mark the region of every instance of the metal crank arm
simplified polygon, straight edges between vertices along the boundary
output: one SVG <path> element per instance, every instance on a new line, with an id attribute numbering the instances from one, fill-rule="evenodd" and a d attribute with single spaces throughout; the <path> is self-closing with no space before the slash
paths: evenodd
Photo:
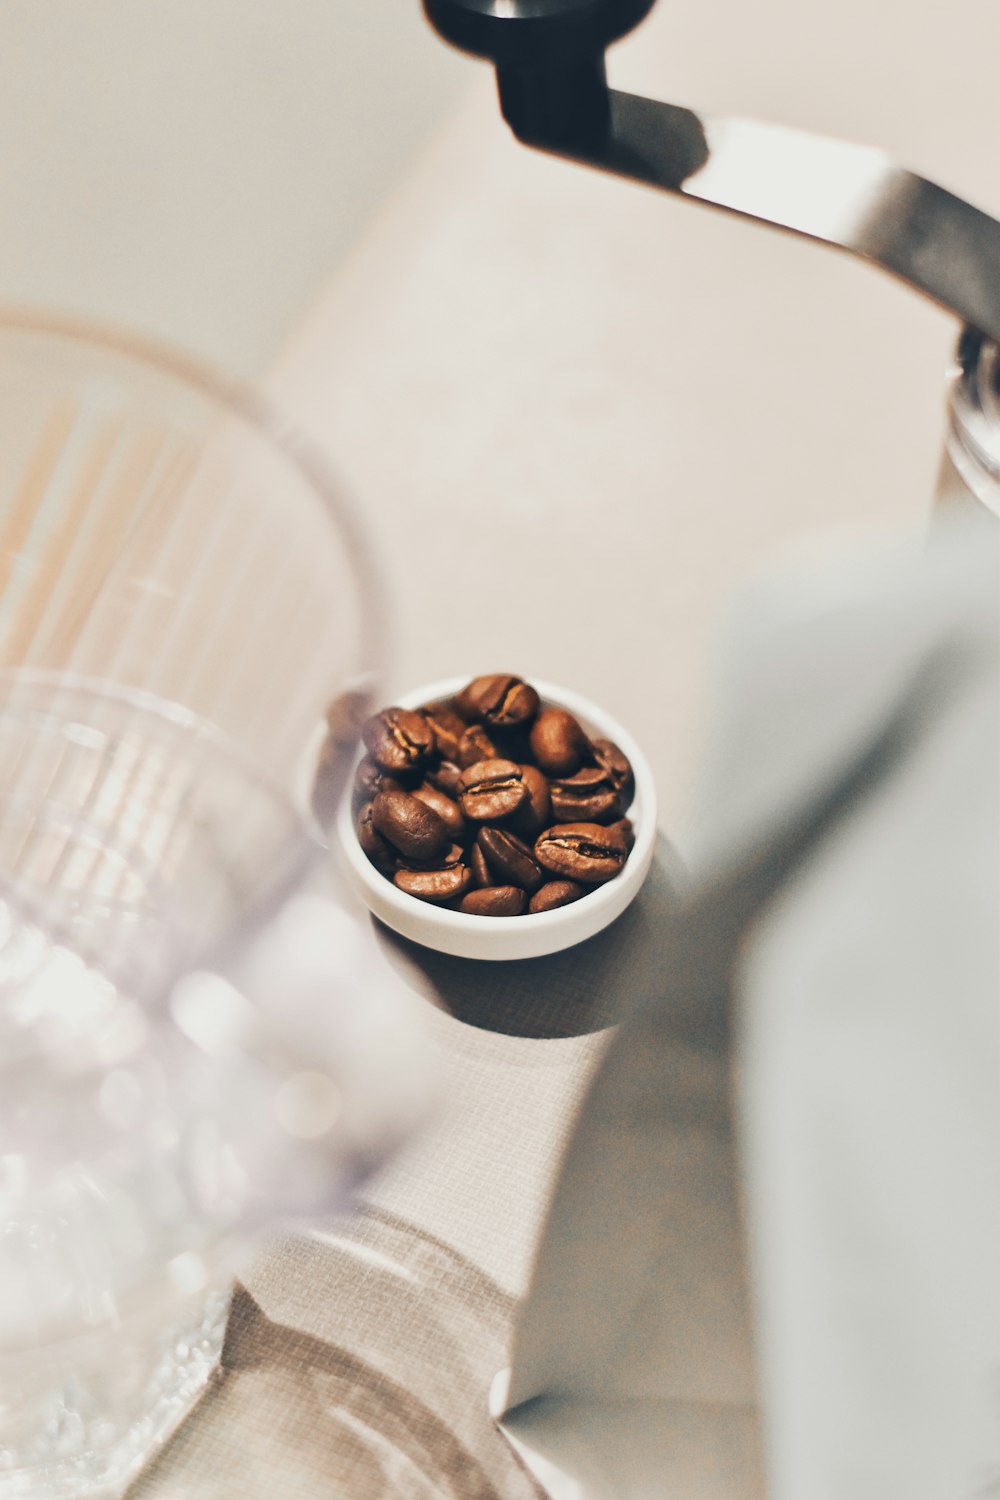
<path id="1" fill-rule="evenodd" d="M 643 19 L 654 0 L 423 0 L 429 19 L 449 42 L 495 62 L 502 112 L 519 139 L 530 146 L 821 242 L 872 263 L 922 293 L 989 338 L 1000 341 L 1000 223 L 943 188 L 899 166 L 879 150 L 754 121 L 701 116 L 692 110 L 607 89 L 603 48 Z"/>

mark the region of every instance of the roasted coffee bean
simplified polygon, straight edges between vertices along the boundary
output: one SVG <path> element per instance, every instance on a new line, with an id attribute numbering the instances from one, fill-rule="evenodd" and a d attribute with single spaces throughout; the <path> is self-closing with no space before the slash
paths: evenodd
<path id="1" fill-rule="evenodd" d="M 550 825 L 553 821 L 548 779 L 534 765 L 520 764 L 522 778 L 528 788 L 528 798 L 514 816 L 511 825 L 515 831 L 533 840 L 538 833 Z"/>
<path id="2" fill-rule="evenodd" d="M 463 735 L 457 747 L 456 758 L 458 765 L 464 769 L 482 760 L 493 758 L 498 759 L 502 758 L 497 746 L 481 725 L 472 725 Z"/>
<path id="3" fill-rule="evenodd" d="M 437 701 L 424 706 L 420 711 L 426 719 L 431 729 L 437 751 L 444 758 L 452 761 L 456 759 L 459 744 L 467 728 L 466 723 L 447 702 Z"/>
<path id="4" fill-rule="evenodd" d="M 372 822 L 375 829 L 403 856 L 424 862 L 432 860 L 446 849 L 451 842 L 446 826 L 440 816 L 423 802 L 406 792 L 389 790 L 378 794 L 372 805 Z"/>
<path id="5" fill-rule="evenodd" d="M 591 742 L 594 759 L 611 777 L 620 793 L 623 809 L 628 807 L 634 795 L 634 775 L 630 762 L 617 745 L 607 738 L 596 738 Z"/>
<path id="6" fill-rule="evenodd" d="M 397 888 L 419 899 L 436 904 L 441 904 L 455 900 L 469 890 L 472 880 L 471 869 L 464 863 L 454 863 L 441 868 L 420 870 L 405 868 L 397 870 L 393 878 Z"/>
<path id="7" fill-rule="evenodd" d="M 371 800 L 382 790 L 401 789 L 400 783 L 393 777 L 382 771 L 370 756 L 365 755 L 358 765 L 354 780 L 354 793 L 365 802 Z"/>
<path id="8" fill-rule="evenodd" d="M 413 790 L 412 795 L 436 812 L 446 826 L 450 839 L 461 841 L 464 837 L 466 830 L 465 820 L 457 802 L 426 780 L 422 785 Z"/>
<path id="9" fill-rule="evenodd" d="M 363 851 L 372 864 L 384 875 L 391 879 L 395 869 L 397 860 L 396 852 L 376 830 L 372 821 L 373 803 L 368 803 L 359 812 L 356 824 L 358 840 Z"/>
<path id="10" fill-rule="evenodd" d="M 420 769 L 434 750 L 434 737 L 430 726 L 421 713 L 396 707 L 391 707 L 365 721 L 362 736 L 366 747 L 379 768 L 391 774 Z"/>
<path id="11" fill-rule="evenodd" d="M 451 760 L 442 760 L 427 773 L 427 782 L 445 794 L 453 799 L 457 797 L 462 772 L 461 767 Z"/>
<path id="12" fill-rule="evenodd" d="M 620 830 L 613 830 L 591 823 L 556 824 L 540 836 L 534 847 L 535 857 L 543 867 L 559 877 L 589 884 L 601 883 L 619 874 L 627 856 L 625 839 Z"/>
<path id="13" fill-rule="evenodd" d="M 610 774 L 601 767 L 583 767 L 571 776 L 552 779 L 550 785 L 551 804 L 554 817 L 562 822 L 584 821 L 598 823 L 610 823 L 619 818 L 623 810 L 620 794 Z"/>
<path id="14" fill-rule="evenodd" d="M 608 831 L 617 830 L 621 833 L 625 841 L 627 853 L 631 853 L 635 843 L 635 836 L 633 824 L 628 817 L 623 817 L 608 826 Z"/>
<path id="15" fill-rule="evenodd" d="M 539 710 L 539 698 L 535 689 L 513 674 L 490 674 L 473 679 L 456 697 L 458 711 L 471 721 L 483 721 L 487 726 L 508 729 L 528 725 Z"/>
<path id="16" fill-rule="evenodd" d="M 631 766 L 619 747 L 606 738 L 589 739 L 584 727 L 571 712 L 556 706 L 541 708 L 536 690 L 518 675 L 493 673 L 474 678 L 455 697 L 438 699 L 413 710 L 391 707 L 365 721 L 363 736 L 368 752 L 355 772 L 354 789 L 359 804 L 358 839 L 374 865 L 404 892 L 460 911 L 505 915 L 554 911 L 619 873 L 636 841 L 631 822 L 624 814 L 635 792 Z M 339 762 L 335 737 L 359 707 L 353 702 L 335 705 L 328 757 L 322 751 L 312 791 L 317 820 L 331 821 Z"/>
<path id="17" fill-rule="evenodd" d="M 585 893 L 585 888 L 579 883 L 570 880 L 548 881 L 533 893 L 530 899 L 528 909 L 530 913 L 539 913 L 556 909 L 574 902 Z"/>
<path id="18" fill-rule="evenodd" d="M 459 910 L 471 915 L 498 917 L 518 916 L 524 913 L 527 902 L 526 892 L 516 886 L 507 886 L 493 886 L 470 890 L 467 894 L 463 895 L 459 903 Z"/>
<path id="19" fill-rule="evenodd" d="M 478 887 L 490 886 L 496 883 L 483 852 L 478 843 L 472 846 L 469 863 L 472 871 L 474 885 Z"/>
<path id="20" fill-rule="evenodd" d="M 489 729 L 489 740 L 495 745 L 500 758 L 514 761 L 520 764 L 532 762 L 527 730 L 523 729 L 514 729 L 508 730 L 491 727 Z"/>
<path id="21" fill-rule="evenodd" d="M 542 710 L 532 727 L 530 737 L 531 751 L 539 767 L 549 775 L 562 776 L 571 775 L 580 768 L 589 757 L 590 742 L 576 718 L 566 710 L 554 706 Z"/>
<path id="22" fill-rule="evenodd" d="M 531 849 L 513 833 L 502 829 L 486 827 L 481 828 L 477 836 L 477 846 L 485 856 L 488 867 L 493 872 L 496 883 L 514 885 L 530 892 L 536 889 L 543 879 L 542 870 L 533 856 Z"/>
<path id="23" fill-rule="evenodd" d="M 528 798 L 528 788 L 522 777 L 520 766 L 513 762 L 499 759 L 491 759 L 478 762 L 464 770 L 459 786 L 459 803 L 466 818 L 477 823 L 500 822 L 515 812 Z"/>

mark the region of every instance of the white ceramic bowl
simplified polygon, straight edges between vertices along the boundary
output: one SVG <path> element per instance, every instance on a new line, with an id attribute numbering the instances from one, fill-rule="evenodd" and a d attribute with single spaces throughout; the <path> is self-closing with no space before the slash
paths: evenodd
<path id="1" fill-rule="evenodd" d="M 626 729 L 599 708 L 576 694 L 531 678 L 545 706 L 561 706 L 575 715 L 588 734 L 613 740 L 630 760 L 635 776 L 635 797 L 627 813 L 635 828 L 635 845 L 620 874 L 567 906 L 545 913 L 502 918 L 474 916 L 438 907 L 403 893 L 375 869 L 362 851 L 355 832 L 350 795 L 343 798 L 336 825 L 349 874 L 371 912 L 391 929 L 423 946 L 460 957 L 494 961 L 532 958 L 559 951 L 595 935 L 621 914 L 636 896 L 650 868 L 656 833 L 656 803 L 652 774 L 646 758 Z M 456 694 L 469 680 L 468 676 L 431 683 L 395 699 L 397 706 L 411 708 Z"/>

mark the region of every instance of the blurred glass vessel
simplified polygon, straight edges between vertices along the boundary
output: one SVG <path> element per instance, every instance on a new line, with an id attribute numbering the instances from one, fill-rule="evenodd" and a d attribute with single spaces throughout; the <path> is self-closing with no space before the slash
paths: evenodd
<path id="1" fill-rule="evenodd" d="M 340 703 L 339 727 L 323 758 L 328 791 L 344 771 L 353 728 L 368 705 L 382 635 L 371 566 L 352 516 L 322 463 L 262 398 L 137 341 L 13 311 L 0 314 L 0 1498 L 115 1494 L 188 1407 L 214 1368 L 221 1345 L 232 1269 L 297 1150 L 306 1154 L 288 1180 L 307 1195 L 336 1154 L 337 1085 L 234 988 L 218 978 L 188 997 L 189 1026 L 178 1025 L 168 1000 L 180 975 L 251 944 L 324 852 L 301 798 L 303 760 L 332 697 Z"/>

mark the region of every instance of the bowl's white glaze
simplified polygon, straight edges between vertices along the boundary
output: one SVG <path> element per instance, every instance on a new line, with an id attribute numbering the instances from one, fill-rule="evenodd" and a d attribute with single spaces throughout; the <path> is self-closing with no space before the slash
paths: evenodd
<path id="1" fill-rule="evenodd" d="M 627 814 L 634 826 L 635 845 L 621 873 L 571 904 L 550 912 L 503 918 L 474 916 L 432 905 L 402 892 L 374 868 L 363 852 L 356 836 L 350 796 L 345 796 L 338 814 L 337 831 L 350 876 L 372 913 L 394 931 L 426 947 L 457 956 L 492 961 L 527 959 L 559 951 L 595 935 L 619 916 L 636 896 L 649 870 L 656 836 L 656 804 L 652 773 L 644 754 L 625 728 L 604 711 L 576 693 L 530 677 L 545 706 L 560 706 L 574 714 L 588 733 L 616 742 L 632 764 L 636 793 Z M 432 683 L 395 698 L 397 706 L 411 708 L 456 694 L 469 680 L 462 676 Z"/>

